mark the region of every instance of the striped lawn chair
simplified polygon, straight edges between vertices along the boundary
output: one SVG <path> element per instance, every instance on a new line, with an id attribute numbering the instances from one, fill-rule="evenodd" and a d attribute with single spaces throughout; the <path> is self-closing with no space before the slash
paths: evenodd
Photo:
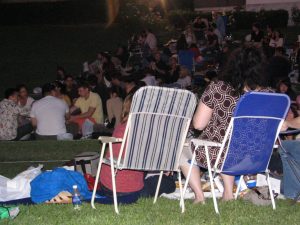
<path id="1" fill-rule="evenodd" d="M 290 101 L 287 95 L 282 94 L 255 92 L 249 92 L 242 96 L 237 105 L 228 127 L 222 143 L 218 143 L 197 139 L 191 139 L 196 148 L 204 145 L 207 162 L 212 194 L 216 213 L 219 213 L 214 188 L 214 177 L 217 173 L 221 173 L 233 176 L 241 175 L 235 196 L 237 198 L 241 183 L 244 175 L 262 173 L 266 173 L 273 209 L 275 209 L 275 202 L 273 194 L 270 184 L 268 166 L 276 140 L 277 140 L 280 129 L 289 109 Z M 209 146 L 220 147 L 220 151 L 218 156 L 214 165 L 211 165 L 208 150 Z M 221 168 L 217 168 L 224 148 L 226 149 L 225 157 Z M 192 158 L 192 165 L 195 159 L 195 152 Z M 190 170 L 187 176 L 190 177 Z"/>
<path id="2" fill-rule="evenodd" d="M 110 155 L 112 155 L 112 143 L 122 142 L 119 156 L 115 161 L 112 156 L 110 160 L 112 179 L 114 206 L 116 213 L 119 214 L 117 203 L 115 176 L 115 171 L 125 169 L 149 171 L 160 171 L 160 175 L 154 200 L 156 202 L 162 177 L 164 171 L 177 171 L 179 175 L 180 189 L 182 195 L 182 189 L 179 165 L 179 161 L 188 130 L 196 105 L 196 98 L 194 94 L 186 90 L 148 86 L 139 89 L 135 94 L 133 98 L 132 103 L 124 136 L 122 139 L 111 137 L 98 137 L 103 144 L 96 179 L 96 184 L 98 184 L 100 172 L 106 144 L 109 144 Z M 94 201 L 97 185 L 95 185 L 91 202 L 92 207 L 95 208 Z M 182 213 L 185 209 L 184 202 L 181 202 Z M 122 158 L 122 153 L 125 156 Z"/>

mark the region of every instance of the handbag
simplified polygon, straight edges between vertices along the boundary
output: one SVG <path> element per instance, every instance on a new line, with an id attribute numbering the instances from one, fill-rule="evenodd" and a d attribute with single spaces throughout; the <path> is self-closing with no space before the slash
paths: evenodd
<path id="1" fill-rule="evenodd" d="M 260 186 L 262 187 L 257 187 L 250 189 L 249 188 L 245 194 L 244 194 L 242 198 L 247 201 L 249 201 L 256 205 L 264 206 L 269 205 L 272 203 L 271 200 L 268 186 Z M 274 193 L 274 191 L 273 190 L 274 199 L 276 199 L 278 195 L 278 193 Z"/>

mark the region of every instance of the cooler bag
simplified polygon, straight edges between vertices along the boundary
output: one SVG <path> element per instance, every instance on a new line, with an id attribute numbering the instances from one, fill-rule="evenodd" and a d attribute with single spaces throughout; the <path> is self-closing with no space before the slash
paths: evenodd
<path id="1" fill-rule="evenodd" d="M 75 164 L 74 166 L 75 170 L 83 174 L 89 174 L 93 176 L 94 177 L 96 176 L 98 164 L 99 162 L 99 157 L 100 157 L 99 153 L 95 152 L 84 152 L 75 156 L 74 162 Z"/>

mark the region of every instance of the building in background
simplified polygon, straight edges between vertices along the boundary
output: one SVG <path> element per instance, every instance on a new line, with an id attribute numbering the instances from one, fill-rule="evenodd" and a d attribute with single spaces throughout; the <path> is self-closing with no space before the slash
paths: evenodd
<path id="1" fill-rule="evenodd" d="M 296 6 L 296 7 L 300 8 L 300 0 L 212 0 L 208 1 L 198 0 L 194 0 L 194 6 L 196 11 L 202 11 L 206 12 L 213 11 L 227 11 L 232 10 L 237 7 L 242 8 L 243 8 L 248 11 L 259 11 L 263 9 L 266 10 L 274 10 L 283 9 L 288 11 L 290 17 L 289 21 L 289 25 L 293 24 L 292 23 L 291 16 L 291 8 Z"/>
<path id="2" fill-rule="evenodd" d="M 246 0 L 246 10 L 249 11 L 258 11 L 262 9 L 269 10 L 274 10 L 283 9 L 288 11 L 289 13 L 289 25 L 292 25 L 291 14 L 291 8 L 296 6 L 296 7 L 300 8 L 300 0 Z"/>
<path id="3" fill-rule="evenodd" d="M 245 7 L 246 3 L 246 0 L 211 0 L 207 1 L 199 0 L 194 0 L 194 7 L 196 11 L 227 11 L 232 10 L 237 7 Z"/>

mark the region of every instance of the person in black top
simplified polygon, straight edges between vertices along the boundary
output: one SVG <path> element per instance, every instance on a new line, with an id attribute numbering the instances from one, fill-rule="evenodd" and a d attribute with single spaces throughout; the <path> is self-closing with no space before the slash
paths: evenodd
<path id="1" fill-rule="evenodd" d="M 197 41 L 204 40 L 205 38 L 204 32 L 206 29 L 207 28 L 205 23 L 202 21 L 200 17 L 197 17 L 194 22 L 193 24 L 193 28 Z"/>
<path id="2" fill-rule="evenodd" d="M 97 93 L 100 97 L 102 102 L 103 112 L 106 116 L 107 114 L 106 102 L 109 98 L 109 94 L 108 90 L 106 86 L 103 82 L 98 82 L 98 80 L 97 76 L 92 74 L 88 76 L 87 81 L 90 87 L 90 90 L 95 93 Z"/>
<path id="3" fill-rule="evenodd" d="M 166 82 L 168 78 L 168 72 L 169 68 L 167 64 L 161 59 L 161 55 L 158 51 L 154 53 L 152 59 L 151 58 L 149 67 L 154 73 L 155 77 L 160 79 L 164 82 Z"/>
<path id="4" fill-rule="evenodd" d="M 72 102 L 73 104 L 73 101 L 79 97 L 78 93 L 78 89 L 75 81 L 74 80 L 72 75 L 66 75 L 64 81 L 65 87 L 66 85 L 66 89 L 65 91 L 66 95 L 68 95 Z"/>
<path id="5" fill-rule="evenodd" d="M 261 47 L 261 45 L 263 41 L 264 37 L 264 35 L 263 31 L 260 30 L 260 25 L 258 23 L 254 23 L 252 26 L 251 39 L 252 42 L 256 43 L 256 47 Z"/>
<path id="6" fill-rule="evenodd" d="M 178 79 L 179 78 L 180 66 L 178 63 L 178 60 L 176 56 L 171 56 L 169 60 L 170 60 L 170 66 L 169 75 L 167 80 L 166 83 L 175 83 Z"/>

